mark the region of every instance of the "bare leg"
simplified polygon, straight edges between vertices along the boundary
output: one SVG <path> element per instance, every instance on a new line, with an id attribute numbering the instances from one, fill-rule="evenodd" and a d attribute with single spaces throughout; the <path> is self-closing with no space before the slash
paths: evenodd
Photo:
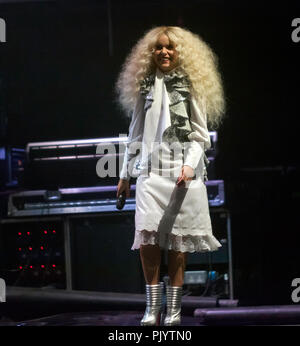
<path id="1" fill-rule="evenodd" d="M 140 256 L 144 274 L 144 277 L 147 285 L 154 285 L 159 283 L 160 270 L 161 258 L 161 250 L 159 246 L 157 245 L 141 245 L 140 248 Z"/>
<path id="2" fill-rule="evenodd" d="M 187 252 L 184 253 L 182 252 L 172 250 L 168 250 L 168 272 L 170 280 L 170 286 L 176 286 L 180 287 L 183 285 L 184 281 L 184 273 L 186 265 L 187 259 Z"/>

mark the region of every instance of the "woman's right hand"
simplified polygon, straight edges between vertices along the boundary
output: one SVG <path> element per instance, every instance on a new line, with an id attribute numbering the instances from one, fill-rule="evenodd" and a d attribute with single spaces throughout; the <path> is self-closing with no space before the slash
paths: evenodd
<path id="1" fill-rule="evenodd" d="M 117 199 L 125 190 L 126 198 L 128 198 L 130 197 L 130 185 L 128 180 L 124 179 L 120 179 L 117 188 Z"/>

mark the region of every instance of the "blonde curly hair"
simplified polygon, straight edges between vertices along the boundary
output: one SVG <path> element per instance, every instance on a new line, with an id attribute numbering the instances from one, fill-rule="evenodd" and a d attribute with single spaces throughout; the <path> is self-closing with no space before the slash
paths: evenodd
<path id="1" fill-rule="evenodd" d="M 202 38 L 186 29 L 174 26 L 161 26 L 149 30 L 135 45 L 126 59 L 118 78 L 116 85 L 116 91 L 118 95 L 118 101 L 128 114 L 133 110 L 139 93 L 141 81 L 149 75 L 155 72 L 156 68 L 153 58 L 154 48 L 159 37 L 163 34 L 167 35 L 169 39 L 175 46 L 178 56 L 178 65 L 177 70 L 186 74 L 191 84 L 191 92 L 195 97 L 199 106 L 206 116 L 208 124 L 214 128 L 218 128 L 225 113 L 225 101 L 221 76 L 218 70 L 218 58 L 209 46 Z"/>

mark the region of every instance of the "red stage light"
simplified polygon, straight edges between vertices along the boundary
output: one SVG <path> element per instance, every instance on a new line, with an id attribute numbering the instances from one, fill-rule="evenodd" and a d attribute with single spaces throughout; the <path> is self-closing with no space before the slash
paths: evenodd
<path id="1" fill-rule="evenodd" d="M 28 247 L 29 250 L 32 251 L 32 247 Z"/>
<path id="2" fill-rule="evenodd" d="M 45 266 L 43 265 L 41 265 L 41 268 L 45 268 Z"/>
<path id="3" fill-rule="evenodd" d="M 42 250 L 44 250 L 44 247 L 42 246 L 39 248 Z"/>

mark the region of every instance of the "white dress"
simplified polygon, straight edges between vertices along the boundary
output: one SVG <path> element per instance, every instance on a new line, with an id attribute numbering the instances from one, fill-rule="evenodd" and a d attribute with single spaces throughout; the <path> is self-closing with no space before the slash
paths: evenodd
<path id="1" fill-rule="evenodd" d="M 204 252 L 217 250 L 221 245 L 217 239 L 213 236 L 205 181 L 206 177 L 205 152 L 211 145 L 210 138 L 206 123 L 206 116 L 200 110 L 193 96 L 190 95 L 187 80 L 183 75 L 175 71 L 165 75 L 157 69 L 156 75 L 149 76 L 141 87 L 141 92 L 132 115 L 123 165 L 119 178 L 128 179 L 132 176 L 137 177 L 136 186 L 135 232 L 132 250 L 139 249 L 141 244 L 157 244 L 164 249 L 171 249 L 183 252 Z M 183 165 L 189 165 L 194 169 L 195 175 L 193 179 L 185 183 L 185 186 L 177 186 L 176 181 Z M 148 147 L 152 142 L 159 143 L 160 146 Z"/>

